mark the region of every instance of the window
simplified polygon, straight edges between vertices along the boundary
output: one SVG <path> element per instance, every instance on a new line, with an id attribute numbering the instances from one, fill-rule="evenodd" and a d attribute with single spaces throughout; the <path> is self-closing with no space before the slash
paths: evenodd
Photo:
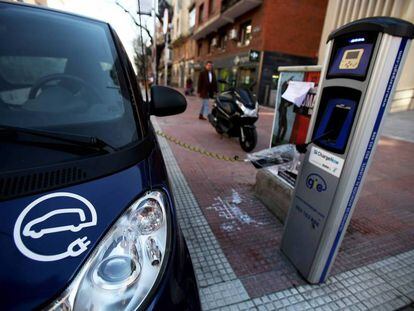
<path id="1" fill-rule="evenodd" d="M 249 21 L 241 25 L 241 37 L 240 39 L 241 45 L 249 45 L 252 37 L 252 30 L 251 21 Z"/>
<path id="2" fill-rule="evenodd" d="M 228 39 L 225 31 L 221 31 L 219 32 L 218 41 L 218 47 L 220 50 L 224 50 L 226 49 L 227 39 Z"/>
<path id="3" fill-rule="evenodd" d="M 179 18 L 177 18 L 176 23 L 177 24 L 176 27 L 176 35 L 179 36 L 180 34 L 180 25 Z"/>
<path id="4" fill-rule="evenodd" d="M 138 136 L 130 95 L 109 28 L 107 24 L 36 9 L 36 14 L 17 14 L 12 10 L 3 10 L 0 25 L 0 42 L 8 42 L 0 45 L 0 125 L 33 128 L 57 132 L 64 132 L 77 135 L 94 136 L 117 148 L 121 148 L 137 140 Z"/>
<path id="5" fill-rule="evenodd" d="M 189 28 L 191 28 L 195 26 L 196 16 L 196 12 L 195 7 L 194 7 L 190 9 L 189 14 Z"/>
<path id="6" fill-rule="evenodd" d="M 211 37 L 208 41 L 208 53 L 209 55 L 212 51 L 212 49 L 214 37 Z"/>
<path id="7" fill-rule="evenodd" d="M 208 9 L 209 17 L 214 11 L 214 0 L 209 0 L 209 5 Z"/>
<path id="8" fill-rule="evenodd" d="M 204 4 L 201 4 L 199 8 L 198 24 L 199 23 L 200 25 L 203 21 L 204 9 Z"/>
<path id="9" fill-rule="evenodd" d="M 67 61 L 67 58 L 45 57 L 19 56 L 5 56 L 0 58 L 0 76 L 9 83 L 16 84 L 33 84 L 35 81 L 44 76 L 54 74 L 60 74 L 64 72 Z"/>
<path id="10" fill-rule="evenodd" d="M 202 47 L 202 40 L 200 40 L 199 42 L 198 40 L 197 47 L 197 56 L 200 56 L 201 55 Z"/>

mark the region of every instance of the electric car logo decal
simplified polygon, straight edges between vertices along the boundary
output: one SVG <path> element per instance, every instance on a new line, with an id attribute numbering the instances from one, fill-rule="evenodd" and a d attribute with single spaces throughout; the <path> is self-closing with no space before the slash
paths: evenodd
<path id="1" fill-rule="evenodd" d="M 321 192 L 326 191 L 327 187 L 325 180 L 319 175 L 314 173 L 311 173 L 306 179 L 306 185 L 310 190 L 314 189 L 318 192 Z"/>
<path id="2" fill-rule="evenodd" d="M 21 213 L 18 217 L 15 224 L 13 233 L 15 243 L 20 252 L 26 256 L 34 260 L 46 262 L 60 260 L 69 257 L 76 257 L 83 253 L 91 242 L 87 236 L 76 234 L 85 228 L 97 225 L 97 216 L 95 208 L 88 200 L 81 196 L 76 194 L 65 192 L 58 192 L 43 196 L 30 203 Z M 39 251 L 39 247 L 30 248 L 31 242 L 45 244 L 50 237 L 54 237 L 59 238 L 58 233 L 69 232 L 74 234 L 74 239 L 66 246 L 62 249 L 56 250 L 51 254 Z"/>

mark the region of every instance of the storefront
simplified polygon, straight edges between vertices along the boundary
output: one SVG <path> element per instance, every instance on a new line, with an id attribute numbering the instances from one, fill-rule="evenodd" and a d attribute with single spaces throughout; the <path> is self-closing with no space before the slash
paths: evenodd
<path id="1" fill-rule="evenodd" d="M 212 59 L 217 78 L 227 81 L 231 86 L 243 86 L 248 87 L 254 84 L 253 91 L 257 96 L 259 104 L 274 107 L 275 105 L 275 96 L 277 88 L 279 75 L 277 68 L 283 65 L 302 65 L 307 64 L 311 65 L 316 63 L 316 59 L 300 57 L 273 52 L 266 52 L 251 50 L 250 51 L 228 56 L 224 56 L 220 58 Z M 194 81 L 197 82 L 199 73 L 204 67 L 204 63 L 199 61 L 194 63 Z M 224 91 L 227 86 L 219 83 L 219 91 Z"/>
<path id="2" fill-rule="evenodd" d="M 250 61 L 248 52 L 233 55 L 216 59 L 212 59 L 216 76 L 219 79 L 227 81 L 231 86 L 248 86 L 255 82 L 257 84 L 259 67 L 259 62 L 254 62 Z M 192 67 L 194 70 L 194 78 L 193 80 L 196 84 L 200 72 L 204 67 L 204 62 L 193 62 Z M 219 84 L 219 91 L 224 91 L 226 88 L 225 84 Z M 253 88 L 256 94 L 257 85 Z"/>

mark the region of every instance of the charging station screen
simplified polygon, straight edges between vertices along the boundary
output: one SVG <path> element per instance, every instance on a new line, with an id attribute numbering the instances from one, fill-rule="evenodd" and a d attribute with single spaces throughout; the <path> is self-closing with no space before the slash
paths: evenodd
<path id="1" fill-rule="evenodd" d="M 334 78 L 348 78 L 362 81 L 365 80 L 369 67 L 377 37 L 377 33 L 366 32 L 368 33 L 356 33 L 337 38 L 335 39 L 327 74 L 327 79 Z"/>
<path id="2" fill-rule="evenodd" d="M 365 77 L 368 69 L 370 59 L 372 54 L 373 44 L 359 44 L 355 45 L 342 47 L 338 49 L 331 65 L 328 72 L 328 77 L 348 77 L 346 76 L 362 78 Z"/>
<path id="3" fill-rule="evenodd" d="M 336 105 L 331 114 L 329 121 L 324 130 L 325 133 L 327 133 L 325 137 L 322 139 L 324 140 L 335 145 L 337 141 L 342 128 L 350 110 L 350 106 Z"/>
<path id="4" fill-rule="evenodd" d="M 316 139 L 315 143 L 324 148 L 339 153 L 344 153 L 348 139 L 350 134 L 356 110 L 356 102 L 351 100 L 337 98 L 339 99 L 331 99 L 328 103 L 316 131 L 315 137 Z"/>

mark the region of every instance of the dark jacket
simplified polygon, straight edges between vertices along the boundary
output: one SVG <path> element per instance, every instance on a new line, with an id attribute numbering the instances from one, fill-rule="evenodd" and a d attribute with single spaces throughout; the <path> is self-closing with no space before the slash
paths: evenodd
<path id="1" fill-rule="evenodd" d="M 198 87 L 197 91 L 199 94 L 201 98 L 212 98 L 217 91 L 218 91 L 216 77 L 213 71 L 212 72 L 212 80 L 211 84 L 209 80 L 208 71 L 204 70 L 200 73 L 198 81 Z"/>

